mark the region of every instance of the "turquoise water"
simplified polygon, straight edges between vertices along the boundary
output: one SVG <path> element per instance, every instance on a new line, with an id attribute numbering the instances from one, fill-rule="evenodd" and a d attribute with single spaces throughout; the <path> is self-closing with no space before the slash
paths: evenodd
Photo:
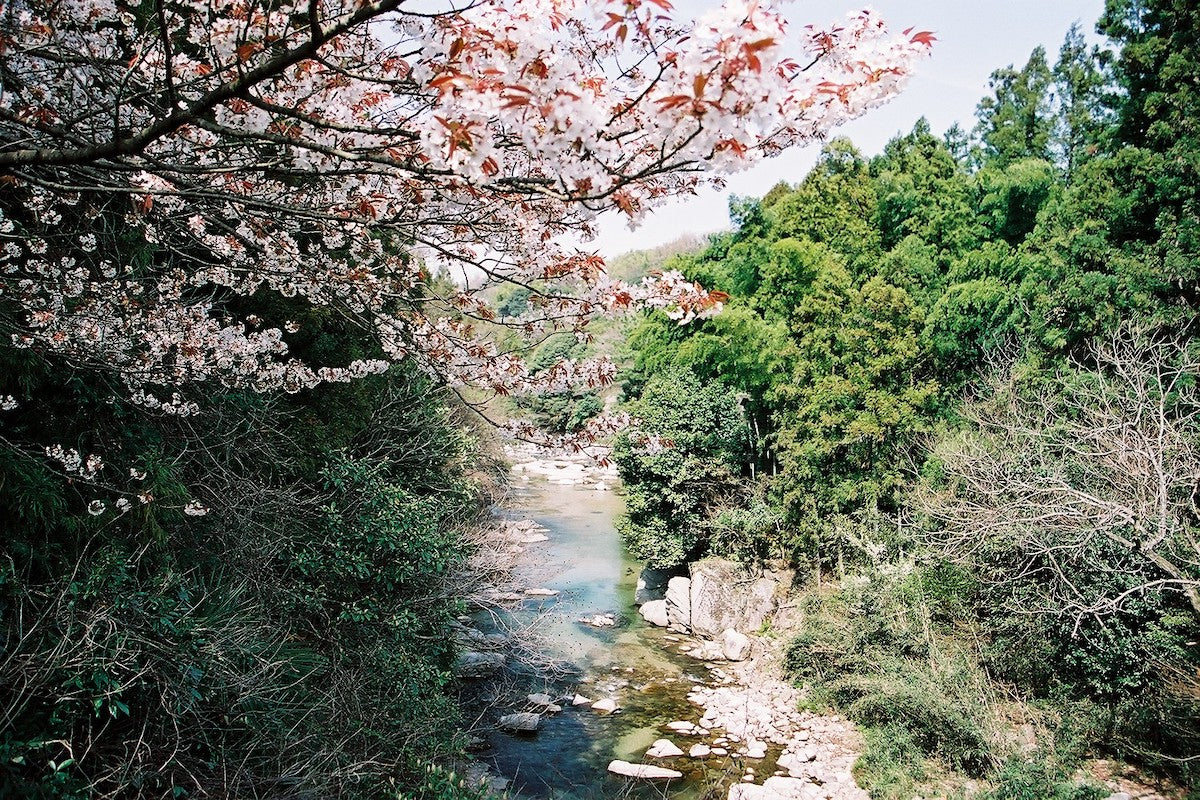
<path id="1" fill-rule="evenodd" d="M 708 680 L 708 667 L 673 651 L 666 633 L 643 623 L 633 604 L 638 565 L 625 554 L 613 524 L 624 505 L 620 495 L 588 488 L 533 482 L 506 504 L 508 517 L 533 519 L 549 530 L 548 542 L 527 545 L 518 574 L 526 586 L 560 590 L 552 600 L 527 602 L 501 622 L 531 632 L 537 659 L 547 663 L 515 668 L 482 691 L 476 716 L 489 748 L 478 756 L 496 773 L 511 780 L 513 796 L 536 798 L 670 797 L 675 798 L 724 797 L 724 786 L 741 775 L 730 764 L 677 759 L 668 765 L 685 773 L 685 778 L 666 784 L 632 783 L 607 773 L 606 766 L 614 758 L 639 763 L 654 740 L 668 736 L 664 725 L 676 719 L 696 720 L 699 711 L 685 699 L 694 683 Z M 622 709 L 615 715 L 602 715 L 585 706 L 571 707 L 568 698 L 561 713 L 544 716 L 536 735 L 513 735 L 495 730 L 493 722 L 503 714 L 525 710 L 525 696 L 533 691 L 569 698 L 577 692 L 591 699 L 616 698 Z M 611 612 L 619 623 L 613 628 L 598 629 L 578 623 L 578 618 Z M 686 750 L 688 741 L 669 736 Z"/>

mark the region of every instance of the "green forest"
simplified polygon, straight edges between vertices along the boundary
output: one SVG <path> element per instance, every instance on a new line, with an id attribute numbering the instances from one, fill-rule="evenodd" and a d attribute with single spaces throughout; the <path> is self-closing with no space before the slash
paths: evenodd
<path id="1" fill-rule="evenodd" d="M 657 262 L 729 295 L 723 314 L 689 327 L 647 316 L 629 331 L 623 386 L 638 424 L 618 444 L 617 457 L 629 497 L 622 533 L 639 557 L 665 568 L 709 554 L 791 561 L 807 575 L 804 628 L 788 648 L 788 667 L 795 681 L 813 686 L 814 698 L 866 726 L 869 746 L 855 774 L 874 797 L 942 796 L 939 780 L 988 779 L 987 798 L 1102 797 L 1070 778 L 1086 755 L 1109 754 L 1193 782 L 1200 743 L 1200 549 L 1197 538 L 1197 266 L 1200 262 L 1200 65 L 1200 13 L 1191 4 L 1111 2 L 1097 27 L 1112 47 L 1091 47 L 1076 26 L 1055 56 L 1037 48 L 1024 65 L 995 70 L 971 128 L 956 126 L 939 136 L 923 120 L 870 158 L 845 139 L 830 140 L 810 174 L 729 204 L 733 227 L 698 250 Z M 1033 721 L 1038 733 L 1022 744 L 1007 735 L 1020 720 Z"/>
<path id="2" fill-rule="evenodd" d="M 787 671 L 815 709 L 834 710 L 861 726 L 867 744 L 854 775 L 873 798 L 979 797 L 983 800 L 1083 800 L 1107 796 L 1078 771 L 1095 758 L 1118 760 L 1194 793 L 1200 784 L 1200 394 L 1200 8 L 1183 0 L 1108 0 L 1095 46 L 1076 26 L 1057 52 L 1037 48 L 1025 64 L 996 70 L 974 120 L 938 134 L 923 119 L 871 157 L 840 137 L 826 142 L 816 168 L 757 197 L 730 200 L 731 229 L 682 248 L 616 259 L 611 271 L 630 280 L 669 269 L 727 296 L 722 313 L 683 326 L 655 311 L 601 324 L 591 342 L 567 332 L 547 339 L 529 359 L 534 370 L 606 350 L 620 363 L 618 405 L 635 420 L 613 445 L 627 504 L 619 529 L 633 555 L 654 568 L 677 569 L 708 554 L 795 567 L 803 627 L 786 643 Z M 493 431 L 438 379 L 405 361 L 380 374 L 285 394 L 198 382 L 153 414 L 111 374 L 8 342 L 26 312 L 0 293 L 0 401 L 22 398 L 0 417 L 0 798 L 162 797 L 484 799 L 452 772 L 468 745 L 454 681 L 452 623 L 469 605 L 472 544 L 503 477 Z M 231 314 L 301 331 L 288 340 L 297 358 L 336 364 L 379 357 L 379 345 L 342 315 L 266 289 L 214 300 Z M 508 405 L 553 432 L 577 431 L 606 404 L 601 389 L 522 398 Z M 163 257 L 158 246 L 127 231 L 116 203 L 86 220 L 132 266 Z M 538 289 L 519 285 L 497 297 L 499 319 L 519 315 Z M 22 197 L 0 191 L 4 219 L 23 220 Z"/>

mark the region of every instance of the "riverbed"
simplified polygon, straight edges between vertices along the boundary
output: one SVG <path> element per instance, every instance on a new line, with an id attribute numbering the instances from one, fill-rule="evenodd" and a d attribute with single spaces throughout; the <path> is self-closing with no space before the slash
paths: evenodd
<path id="1" fill-rule="evenodd" d="M 711 666 L 674 651 L 681 638 L 645 624 L 633 604 L 639 567 L 623 549 L 614 522 L 624 507 L 619 493 L 592 488 L 596 482 L 562 485 L 537 476 L 517 485 L 500 514 L 510 519 L 530 519 L 546 530 L 547 541 L 525 545 L 515 576 L 524 586 L 559 592 L 555 597 L 527 600 L 497 619 L 493 612 L 475 623 L 509 628 L 535 645 L 533 663 L 511 667 L 503 678 L 495 682 L 479 715 L 479 727 L 488 747 L 478 757 L 496 774 L 509 780 L 511 795 L 532 798 L 603 798 L 617 796 L 649 797 L 696 798 L 712 793 L 724 797 L 721 787 L 742 774 L 719 759 L 696 763 L 669 786 L 632 783 L 606 772 L 611 759 L 644 762 L 646 750 L 663 735 L 662 726 L 674 720 L 697 719 L 698 710 L 686 697 L 694 687 L 719 682 Z M 555 697 L 564 710 L 543 716 L 537 733 L 523 735 L 503 732 L 488 724 L 492 719 L 527 708 L 526 695 L 540 692 Z M 590 700 L 614 699 L 620 710 L 611 714 L 594 711 L 588 704 L 570 705 L 577 694 Z M 580 621 L 610 615 L 616 624 L 597 628 Z"/>

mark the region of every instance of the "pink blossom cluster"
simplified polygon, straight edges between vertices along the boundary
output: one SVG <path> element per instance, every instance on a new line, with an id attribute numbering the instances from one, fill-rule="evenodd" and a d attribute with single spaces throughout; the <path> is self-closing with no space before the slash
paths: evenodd
<path id="1" fill-rule="evenodd" d="M 78 476 L 86 480 L 93 480 L 97 477 L 104 466 L 103 458 L 97 454 L 90 454 L 84 457 L 76 448 L 65 448 L 60 444 L 54 444 L 44 447 L 46 456 L 58 463 L 63 471 L 71 475 Z"/>
<path id="2" fill-rule="evenodd" d="M 893 34 L 869 8 L 827 28 L 802 31 L 802 53 L 787 53 L 788 24 L 774 0 L 732 0 L 695 22 L 676 19 L 667 0 L 488 0 L 415 6 L 396 0 L 318 0 L 261 4 L 238 0 L 163 0 L 152 15 L 130 0 L 8 0 L 0 17 L 0 211 L 0 292 L 25 315 L 3 321 L 14 343 L 117 372 L 141 404 L 171 413 L 195 412 L 174 390 L 196 381 L 287 392 L 383 372 L 393 359 L 412 358 L 443 379 L 503 393 L 532 393 L 609 383 L 614 369 L 607 361 L 565 362 L 535 374 L 515 349 L 503 350 L 492 339 L 497 324 L 534 339 L 557 330 L 581 331 L 595 315 L 657 307 L 682 323 L 719 311 L 722 298 L 671 272 L 631 286 L 609 278 L 599 257 L 564 245 L 567 234 L 591 236 L 597 214 L 615 208 L 636 223 L 655 207 L 794 145 L 810 142 L 897 92 L 932 42 L 928 33 Z M 380 356 L 347 364 L 307 364 L 292 355 L 296 321 L 263 322 L 231 311 L 231 299 L 268 291 L 357 321 L 376 333 Z M 498 320 L 485 290 L 506 281 L 534 291 L 530 314 Z M 465 270 L 483 278 L 455 287 L 435 277 Z"/>

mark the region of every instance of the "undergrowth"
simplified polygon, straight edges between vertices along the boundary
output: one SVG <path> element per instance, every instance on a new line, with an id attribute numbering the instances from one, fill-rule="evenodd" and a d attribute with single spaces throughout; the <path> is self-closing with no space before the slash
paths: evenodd
<path id="1" fill-rule="evenodd" d="M 978 797 L 987 800 L 1093 800 L 1101 790 L 1071 779 L 1084 754 L 1078 737 L 1040 735 L 1050 746 L 1014 743 L 1008 719 L 1014 700 L 1001 695 L 981 656 L 978 631 L 967 612 L 972 585 L 951 569 L 910 566 L 847 579 L 838 587 L 811 590 L 804 598 L 804 624 L 788 648 L 786 667 L 793 680 L 810 688 L 810 704 L 834 708 L 862 727 L 865 748 L 853 771 L 858 782 L 877 800 L 908 800 L 920 796 Z"/>

